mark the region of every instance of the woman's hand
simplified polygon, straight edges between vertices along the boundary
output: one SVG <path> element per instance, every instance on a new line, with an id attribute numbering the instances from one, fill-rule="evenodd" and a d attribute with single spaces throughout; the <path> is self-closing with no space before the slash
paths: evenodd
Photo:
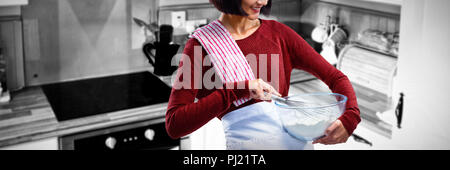
<path id="1" fill-rule="evenodd" d="M 272 86 L 265 82 L 261 79 L 255 79 L 257 80 L 252 80 L 248 81 L 248 85 L 250 92 L 250 97 L 254 99 L 265 100 L 271 100 L 271 95 L 275 95 L 281 97 L 281 94 L 275 90 Z"/>
<path id="2" fill-rule="evenodd" d="M 327 145 L 334 144 L 345 143 L 349 137 L 349 135 L 346 130 L 341 121 L 340 120 L 336 120 L 333 124 L 328 127 L 325 132 L 325 136 L 321 138 L 314 141 L 313 141 L 312 145 L 313 144 L 319 143 Z"/>

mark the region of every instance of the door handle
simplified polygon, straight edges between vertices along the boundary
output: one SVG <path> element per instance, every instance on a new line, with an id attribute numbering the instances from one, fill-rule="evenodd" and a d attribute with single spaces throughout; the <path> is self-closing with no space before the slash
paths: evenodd
<path id="1" fill-rule="evenodd" d="M 400 96 L 399 101 L 397 105 L 395 110 L 395 114 L 397 119 L 397 126 L 400 130 L 401 126 L 402 119 L 403 113 L 403 109 L 404 97 L 404 93 L 400 93 Z"/>

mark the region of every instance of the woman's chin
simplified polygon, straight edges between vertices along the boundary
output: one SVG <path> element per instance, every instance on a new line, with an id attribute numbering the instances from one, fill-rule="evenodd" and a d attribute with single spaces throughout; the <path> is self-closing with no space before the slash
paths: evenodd
<path id="1" fill-rule="evenodd" d="M 255 14 L 257 15 L 250 15 L 246 17 L 250 20 L 255 20 L 259 19 L 259 14 Z"/>

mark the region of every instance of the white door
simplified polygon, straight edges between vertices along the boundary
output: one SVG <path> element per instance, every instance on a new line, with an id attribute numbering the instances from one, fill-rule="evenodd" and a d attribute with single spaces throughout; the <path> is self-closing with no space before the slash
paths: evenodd
<path id="1" fill-rule="evenodd" d="M 450 57 L 449 53 L 450 45 L 450 9 L 450 1 L 446 0 L 404 0 L 402 5 L 399 55 L 398 66 L 398 76 L 394 86 L 396 93 L 404 92 L 404 102 L 402 128 L 394 131 L 393 133 L 391 146 L 397 149 L 450 149 L 450 85 Z"/>

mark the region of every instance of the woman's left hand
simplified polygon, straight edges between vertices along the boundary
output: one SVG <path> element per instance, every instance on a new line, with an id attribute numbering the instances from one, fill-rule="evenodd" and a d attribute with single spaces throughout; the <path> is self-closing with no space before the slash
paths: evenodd
<path id="1" fill-rule="evenodd" d="M 345 143 L 349 137 L 349 135 L 346 130 L 341 121 L 339 120 L 337 120 L 327 128 L 325 132 L 325 136 L 321 138 L 314 141 L 313 141 L 312 145 L 313 144 L 319 143 L 327 145 L 334 144 Z"/>

